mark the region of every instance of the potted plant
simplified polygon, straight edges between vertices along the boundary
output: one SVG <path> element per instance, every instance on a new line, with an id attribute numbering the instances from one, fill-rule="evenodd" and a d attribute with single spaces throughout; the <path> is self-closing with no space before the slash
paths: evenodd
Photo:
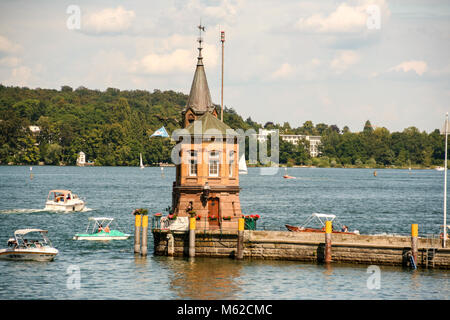
<path id="1" fill-rule="evenodd" d="M 222 219 L 225 220 L 231 220 L 231 216 L 223 216 Z"/>
<path id="2" fill-rule="evenodd" d="M 191 218 L 194 218 L 196 215 L 196 211 L 195 210 L 191 210 L 187 213 L 189 214 Z"/>
<path id="3" fill-rule="evenodd" d="M 162 213 L 155 213 L 154 216 L 157 217 L 161 217 L 162 215 Z"/>
<path id="4" fill-rule="evenodd" d="M 197 222 L 199 220 L 201 220 L 201 215 L 197 215 L 196 218 Z"/>
<path id="5" fill-rule="evenodd" d="M 173 220 L 172 221 L 177 219 L 177 216 L 173 214 L 169 214 L 168 217 L 169 220 Z"/>
<path id="6" fill-rule="evenodd" d="M 213 221 L 217 220 L 217 217 L 213 216 L 209 216 L 209 220 Z"/>

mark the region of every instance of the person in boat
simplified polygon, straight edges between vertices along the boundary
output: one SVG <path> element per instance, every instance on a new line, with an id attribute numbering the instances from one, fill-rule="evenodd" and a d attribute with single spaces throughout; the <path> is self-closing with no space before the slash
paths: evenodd
<path id="1" fill-rule="evenodd" d="M 348 232 L 348 226 L 344 225 L 341 230 L 341 232 Z"/>
<path id="2" fill-rule="evenodd" d="M 98 233 L 102 231 L 103 231 L 102 223 L 101 225 L 100 223 L 98 230 L 97 231 Z"/>
<path id="3" fill-rule="evenodd" d="M 110 232 L 110 229 L 108 225 L 103 229 L 103 230 L 108 233 Z"/>

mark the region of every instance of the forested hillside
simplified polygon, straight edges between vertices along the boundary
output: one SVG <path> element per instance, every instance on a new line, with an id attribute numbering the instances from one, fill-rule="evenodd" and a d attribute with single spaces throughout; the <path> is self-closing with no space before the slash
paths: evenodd
<path id="1" fill-rule="evenodd" d="M 151 93 L 143 90 L 124 91 L 112 88 L 102 91 L 80 87 L 75 90 L 65 85 L 60 90 L 7 87 L 0 85 L 0 164 L 38 164 L 36 163 L 74 165 L 79 151 L 85 152 L 87 159 L 98 165 L 130 165 L 137 166 L 139 162 L 139 153 L 143 153 L 144 163 L 149 164 L 164 162 L 171 163 L 170 154 L 173 144 L 169 138 L 149 137 L 157 129 L 164 125 L 170 135 L 174 129 L 180 128 L 181 113 L 186 103 L 187 95 L 171 91 L 163 91 L 155 90 Z M 373 128 L 368 120 L 363 126 L 361 132 L 351 132 L 347 126 L 341 130 L 335 125 L 321 123 L 314 125 L 310 120 L 297 127 L 292 127 L 286 122 L 282 125 L 269 122 L 262 126 L 249 118 L 245 120 L 232 108 L 224 108 L 224 122 L 235 129 L 240 128 L 246 130 L 253 128 L 256 132 L 260 128 L 279 129 L 281 134 L 322 135 L 321 157 L 311 159 L 308 152 L 308 140 L 297 146 L 280 140 L 280 163 L 292 165 L 312 165 L 337 167 L 414 166 L 427 167 L 443 164 L 444 152 L 444 137 L 437 129 L 431 133 L 421 132 L 416 127 L 410 127 L 400 132 L 391 133 L 385 128 Z M 29 130 L 29 125 L 40 126 L 40 133 L 34 133 Z"/>

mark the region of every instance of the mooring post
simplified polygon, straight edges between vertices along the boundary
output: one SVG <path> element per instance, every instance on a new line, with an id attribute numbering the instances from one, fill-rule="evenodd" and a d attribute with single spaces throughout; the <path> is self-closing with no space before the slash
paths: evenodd
<path id="1" fill-rule="evenodd" d="M 147 244 L 148 226 L 148 214 L 147 216 L 146 214 L 142 216 L 142 233 L 141 250 L 141 254 L 142 256 L 146 256 L 147 254 Z"/>
<path id="2" fill-rule="evenodd" d="M 195 253 L 196 229 L 196 219 L 195 217 L 191 217 L 190 219 L 189 228 L 189 257 L 195 257 Z"/>
<path id="3" fill-rule="evenodd" d="M 135 253 L 139 253 L 140 251 L 140 238 L 141 220 L 141 214 L 135 213 L 135 235 L 134 247 L 134 251 Z"/>
<path id="4" fill-rule="evenodd" d="M 238 234 L 237 249 L 237 253 L 236 258 L 240 260 L 241 259 L 243 259 L 244 243 L 244 230 L 245 222 L 244 218 L 239 218 L 238 223 Z"/>
<path id="5" fill-rule="evenodd" d="M 418 247 L 418 224 L 412 224 L 411 227 L 411 250 L 415 265 L 417 266 Z"/>
<path id="6" fill-rule="evenodd" d="M 332 226 L 332 221 L 326 221 L 325 230 L 325 263 L 330 263 L 332 260 L 332 255 L 331 251 L 332 243 L 331 245 Z"/>

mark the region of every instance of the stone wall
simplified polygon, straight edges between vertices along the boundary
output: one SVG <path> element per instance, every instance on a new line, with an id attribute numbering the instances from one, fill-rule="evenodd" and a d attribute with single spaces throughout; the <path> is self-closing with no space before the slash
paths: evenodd
<path id="1" fill-rule="evenodd" d="M 321 233 L 315 233 L 280 231 L 255 231 L 245 230 L 244 235 L 244 258 L 254 259 L 289 260 L 316 262 L 324 262 L 324 241 L 325 235 Z M 406 236 L 385 236 L 332 234 L 332 262 L 385 265 L 409 265 L 408 255 L 411 249 L 411 238 Z M 206 231 L 196 230 L 196 256 L 221 257 L 232 257 L 236 256 L 237 240 L 237 233 L 230 231 Z M 155 242 L 154 251 L 156 255 L 188 256 L 189 239 L 187 232 L 171 232 L 163 230 L 153 232 Z M 428 240 L 419 238 L 418 266 L 423 267 L 450 268 L 450 249 L 440 248 L 439 239 L 432 243 Z M 428 248 L 439 247 L 434 253 L 434 259 L 427 259 L 431 254 Z"/>

